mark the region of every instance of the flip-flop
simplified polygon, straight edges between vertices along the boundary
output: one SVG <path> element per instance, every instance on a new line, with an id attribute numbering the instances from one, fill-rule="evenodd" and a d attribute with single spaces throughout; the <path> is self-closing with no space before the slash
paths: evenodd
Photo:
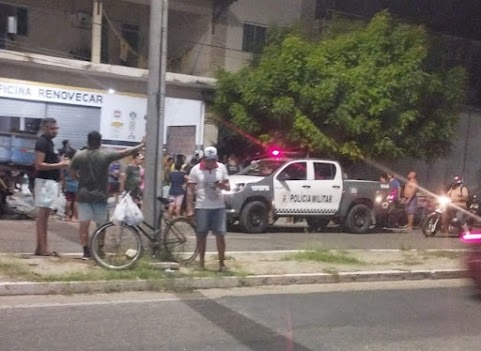
<path id="1" fill-rule="evenodd" d="M 44 254 L 41 254 L 37 252 L 34 253 L 34 256 L 47 257 L 55 257 L 59 258 L 61 257 L 56 251 L 52 251 L 52 252 Z"/>

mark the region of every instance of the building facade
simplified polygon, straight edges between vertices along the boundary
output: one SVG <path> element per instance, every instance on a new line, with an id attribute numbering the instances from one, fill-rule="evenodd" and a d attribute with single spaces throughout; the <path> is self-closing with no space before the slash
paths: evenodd
<path id="1" fill-rule="evenodd" d="M 0 0 L 0 131 L 25 131 L 36 128 L 41 118 L 53 116 L 61 121 L 63 133 L 58 139 L 72 139 L 75 144 L 81 144 L 80 136 L 93 128 L 103 133 L 107 143 L 113 145 L 127 145 L 140 139 L 145 124 L 150 15 L 150 0 L 18 0 L 14 2 Z M 167 33 L 166 124 L 164 139 L 169 152 L 186 153 L 185 142 L 175 145 L 175 140 L 194 140 L 188 147 L 198 149 L 217 140 L 216 128 L 205 115 L 204 95 L 216 84 L 213 77 L 217 69 L 238 70 L 250 60 L 254 51 L 264 42 L 267 28 L 272 24 L 283 25 L 306 19 L 315 7 L 316 0 L 169 0 Z"/>

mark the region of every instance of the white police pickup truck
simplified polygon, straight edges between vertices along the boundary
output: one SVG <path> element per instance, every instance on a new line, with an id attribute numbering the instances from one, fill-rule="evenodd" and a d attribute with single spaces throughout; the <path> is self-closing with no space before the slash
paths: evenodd
<path id="1" fill-rule="evenodd" d="M 239 173 L 229 177 L 231 187 L 231 191 L 224 193 L 226 204 L 228 223 L 232 224 L 238 220 L 242 231 L 249 233 L 257 233 L 264 232 L 278 217 L 295 217 L 299 219 L 305 219 L 311 231 L 320 231 L 332 220 L 350 232 L 359 233 L 367 232 L 374 223 L 377 217 L 384 214 L 387 206 L 382 206 L 389 193 L 389 184 L 383 184 L 377 181 L 347 180 L 343 179 L 343 172 L 339 163 L 335 161 L 316 159 L 289 159 L 267 158 L 253 162 Z"/>

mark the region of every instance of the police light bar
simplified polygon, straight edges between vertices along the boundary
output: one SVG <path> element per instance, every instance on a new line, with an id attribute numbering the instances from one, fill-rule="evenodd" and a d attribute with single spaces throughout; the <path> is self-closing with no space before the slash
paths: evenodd
<path id="1" fill-rule="evenodd" d="M 280 155 L 281 153 L 279 149 L 275 149 L 271 150 L 271 155 L 275 157 L 281 156 Z"/>

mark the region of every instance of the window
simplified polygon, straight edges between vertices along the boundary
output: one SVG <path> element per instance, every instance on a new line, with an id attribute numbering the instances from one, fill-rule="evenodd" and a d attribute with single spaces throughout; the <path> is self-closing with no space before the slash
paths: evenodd
<path id="1" fill-rule="evenodd" d="M 121 26 L 121 33 L 123 38 L 126 41 L 133 52 L 138 54 L 139 46 L 139 25 L 134 25 L 123 23 Z M 121 64 L 128 66 L 136 66 L 137 58 L 138 57 L 128 51 L 125 55 L 121 55 Z"/>
<path id="2" fill-rule="evenodd" d="M 266 42 L 267 27 L 258 25 L 250 24 L 244 24 L 242 50 L 246 52 L 259 53 L 263 47 Z"/>
<path id="3" fill-rule="evenodd" d="M 318 180 L 331 180 L 335 178 L 336 172 L 336 168 L 334 164 L 330 163 L 325 163 L 315 162 L 314 165 L 314 171 L 315 179 Z"/>
<path id="4" fill-rule="evenodd" d="M 8 32 L 8 17 L 15 17 L 17 25 L 16 31 L 16 35 L 20 35 L 24 36 L 28 35 L 28 9 L 24 7 L 20 7 L 7 4 L 3 3 L 0 3 L 0 37 L 5 37 Z"/>
<path id="5" fill-rule="evenodd" d="M 280 176 L 283 180 L 306 180 L 307 178 L 307 167 L 306 162 L 298 162 L 289 165 L 283 170 L 281 171 Z"/>
<path id="6" fill-rule="evenodd" d="M 28 34 L 28 12 L 26 8 L 18 7 L 16 8 L 17 22 L 17 35 L 27 36 Z"/>

